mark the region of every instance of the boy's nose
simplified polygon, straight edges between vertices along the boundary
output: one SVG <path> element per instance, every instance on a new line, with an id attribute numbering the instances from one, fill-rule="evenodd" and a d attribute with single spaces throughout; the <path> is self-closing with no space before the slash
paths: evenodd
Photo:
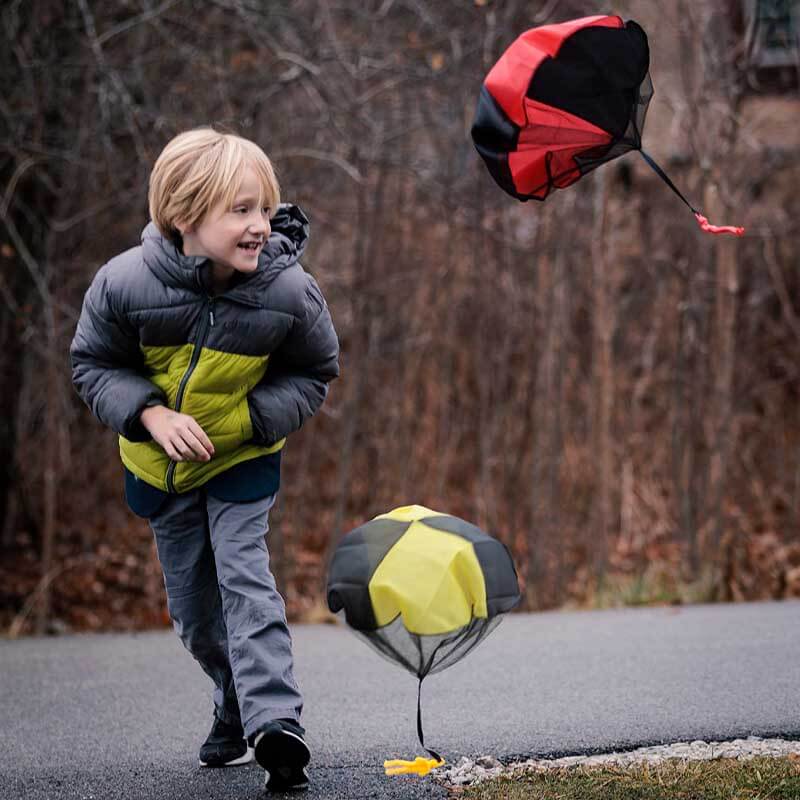
<path id="1" fill-rule="evenodd" d="M 252 220 L 249 227 L 251 233 L 258 234 L 262 234 L 267 237 L 271 231 L 270 222 L 262 217 L 259 217 Z"/>

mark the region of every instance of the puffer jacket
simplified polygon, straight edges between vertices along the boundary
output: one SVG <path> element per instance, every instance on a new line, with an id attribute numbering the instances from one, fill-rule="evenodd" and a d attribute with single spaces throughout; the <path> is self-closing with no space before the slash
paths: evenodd
<path id="1" fill-rule="evenodd" d="M 141 246 L 125 251 L 100 268 L 86 294 L 70 352 L 74 387 L 96 417 L 119 434 L 121 460 L 130 471 L 151 485 L 168 492 L 187 492 L 234 465 L 281 449 L 286 437 L 317 411 L 327 395 L 327 383 L 338 375 L 338 342 L 328 309 L 317 284 L 298 262 L 308 240 L 308 221 L 298 206 L 282 205 L 271 221 L 272 231 L 259 257 L 257 271 L 248 275 L 236 273 L 231 288 L 214 297 L 205 290 L 209 261 L 202 257 L 187 257 L 151 223 L 143 230 Z M 173 462 L 152 439 L 138 418 L 145 407 L 161 403 L 194 417 L 212 441 L 216 455 L 208 462 Z"/>

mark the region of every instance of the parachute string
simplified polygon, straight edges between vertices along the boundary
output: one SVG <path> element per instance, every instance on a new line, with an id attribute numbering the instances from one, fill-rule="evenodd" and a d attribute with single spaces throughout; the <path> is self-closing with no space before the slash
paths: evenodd
<path id="1" fill-rule="evenodd" d="M 675 185 L 661 167 L 641 148 L 638 149 L 644 159 L 656 173 L 673 191 L 687 206 L 693 213 L 699 225 L 703 231 L 714 234 L 721 234 L 728 233 L 739 236 L 744 235 L 744 228 L 737 226 L 718 226 L 710 224 L 705 216 L 691 204 Z"/>
<path id="2" fill-rule="evenodd" d="M 433 758 L 442 763 L 444 760 L 437 752 L 425 746 L 422 720 L 421 701 L 421 690 L 422 682 L 424 678 L 420 678 L 418 685 L 417 723 L 418 738 L 423 749 Z"/>
<path id="3" fill-rule="evenodd" d="M 690 209 L 693 214 L 699 214 L 698 210 L 694 208 L 691 204 L 675 185 L 664 171 L 644 150 L 640 148 L 639 151 L 642 156 L 645 160 L 656 173 Z"/>

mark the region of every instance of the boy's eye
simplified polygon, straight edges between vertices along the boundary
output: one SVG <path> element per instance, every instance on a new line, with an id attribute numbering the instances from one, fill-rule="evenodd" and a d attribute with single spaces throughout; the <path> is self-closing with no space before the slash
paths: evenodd
<path id="1" fill-rule="evenodd" d="M 237 207 L 233 209 L 234 213 L 247 213 L 248 209 L 247 207 Z M 270 207 L 265 207 L 261 210 L 268 215 L 270 215 L 271 211 Z"/>

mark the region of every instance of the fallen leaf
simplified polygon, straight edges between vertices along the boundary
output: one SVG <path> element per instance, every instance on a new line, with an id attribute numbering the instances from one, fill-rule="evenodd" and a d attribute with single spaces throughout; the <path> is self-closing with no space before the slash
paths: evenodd
<path id="1" fill-rule="evenodd" d="M 436 52 L 430 56 L 429 62 L 431 68 L 434 72 L 438 72 L 443 68 L 445 61 L 444 54 L 440 52 Z"/>

